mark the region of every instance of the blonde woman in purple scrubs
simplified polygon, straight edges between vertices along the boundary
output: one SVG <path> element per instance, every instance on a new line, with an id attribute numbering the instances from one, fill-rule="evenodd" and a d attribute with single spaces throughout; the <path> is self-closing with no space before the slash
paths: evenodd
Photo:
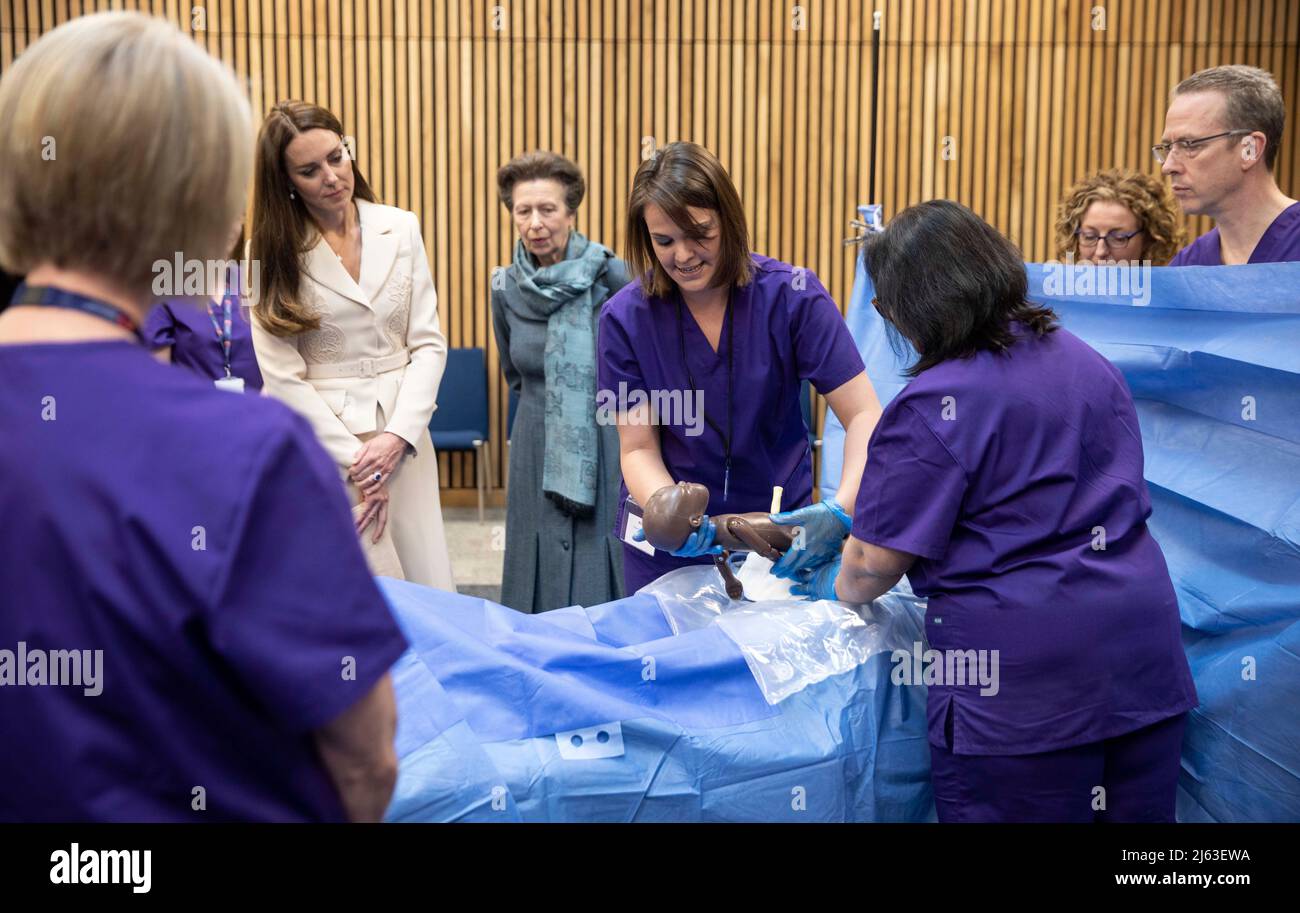
<path id="1" fill-rule="evenodd" d="M 221 391 L 208 379 L 157 362 L 144 346 L 140 327 L 150 305 L 155 262 L 224 259 L 231 227 L 245 201 L 251 170 L 252 131 L 247 104 L 233 74 L 169 22 L 135 13 L 104 13 L 72 19 L 29 45 L 0 79 L 0 265 L 27 278 L 0 319 L 0 574 L 5 596 L 0 618 L 0 649 L 30 658 L 58 650 L 69 658 L 50 687 L 13 687 L 8 663 L 0 679 L 0 821 L 379 821 L 396 784 L 395 700 L 388 670 L 406 645 L 362 558 L 337 472 L 303 420 L 276 401 Z M 41 155 L 49 136 L 58 138 L 56 159 Z"/>

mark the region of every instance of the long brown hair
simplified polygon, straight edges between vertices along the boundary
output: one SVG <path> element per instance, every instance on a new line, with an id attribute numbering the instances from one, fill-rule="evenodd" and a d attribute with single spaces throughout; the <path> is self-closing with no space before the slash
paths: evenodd
<path id="1" fill-rule="evenodd" d="M 647 296 L 664 298 L 678 287 L 660 264 L 644 219 L 645 207 L 653 202 L 690 238 L 700 241 L 705 233 L 691 218 L 688 207 L 717 211 L 721 242 L 717 266 L 712 286 L 748 285 L 751 269 L 749 238 L 745 216 L 737 191 L 722 163 L 704 147 L 688 142 L 673 142 L 659 149 L 641 164 L 635 175 L 629 201 L 627 220 L 627 261 L 632 277 L 640 277 Z"/>
<path id="2" fill-rule="evenodd" d="M 319 317 L 305 310 L 298 297 L 302 269 L 300 257 L 314 246 L 318 232 L 300 196 L 292 199 L 289 194 L 294 188 L 284 163 L 285 149 L 296 136 L 313 129 L 326 129 L 342 137 L 343 129 L 338 119 L 325 108 L 301 101 L 281 101 L 271 109 L 259 131 L 255 164 L 251 256 L 259 265 L 261 285 L 254 314 L 266 331 L 279 336 L 289 336 L 319 328 Z M 353 199 L 378 202 L 354 159 L 351 164 L 354 182 Z"/>

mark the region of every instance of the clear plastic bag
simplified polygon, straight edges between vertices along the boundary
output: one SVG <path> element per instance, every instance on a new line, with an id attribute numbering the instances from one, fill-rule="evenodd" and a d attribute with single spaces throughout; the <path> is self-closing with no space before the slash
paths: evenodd
<path id="1" fill-rule="evenodd" d="M 675 635 L 715 624 L 740 648 L 768 703 L 773 705 L 817 682 L 852 670 L 875 655 L 903 649 L 910 656 L 917 642 L 925 649 L 923 620 L 926 602 L 913 594 L 905 577 L 894 589 L 869 605 L 855 606 L 833 601 L 784 600 L 732 601 L 727 596 L 720 576 L 712 566 L 698 565 L 673 570 L 640 590 L 656 597 Z"/>

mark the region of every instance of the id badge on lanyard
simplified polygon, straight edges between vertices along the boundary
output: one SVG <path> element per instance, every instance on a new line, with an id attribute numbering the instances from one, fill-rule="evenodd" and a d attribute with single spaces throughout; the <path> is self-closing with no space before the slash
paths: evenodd
<path id="1" fill-rule="evenodd" d="M 629 494 L 625 499 L 623 511 L 623 522 L 620 537 L 625 543 L 651 556 L 655 555 L 655 549 L 647 541 L 634 539 L 635 534 L 643 528 L 643 511 L 641 507 Z"/>
<path id="2" fill-rule="evenodd" d="M 245 382 L 243 378 L 232 375 L 230 360 L 232 341 L 233 311 L 229 294 L 223 296 L 221 304 L 222 318 L 219 322 L 211 302 L 208 311 L 216 337 L 222 348 L 225 376 L 214 381 L 216 388 L 228 392 L 243 393 L 245 389 Z"/>

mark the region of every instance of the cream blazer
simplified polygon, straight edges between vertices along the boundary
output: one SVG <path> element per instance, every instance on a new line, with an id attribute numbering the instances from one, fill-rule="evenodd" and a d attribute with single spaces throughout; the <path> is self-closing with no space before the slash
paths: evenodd
<path id="1" fill-rule="evenodd" d="M 257 359 L 264 381 L 264 392 L 283 401 L 309 421 L 323 446 L 341 467 L 348 467 L 363 444 L 358 436 L 381 430 L 395 433 L 419 453 L 433 448 L 427 431 L 447 359 L 447 343 L 440 329 L 435 291 L 417 217 L 410 212 L 357 199 L 362 241 L 360 282 L 354 281 L 322 236 L 304 258 L 299 294 L 304 305 L 321 317 L 320 328 L 291 338 L 272 335 L 250 320 Z M 359 369 L 341 377 L 309 377 L 310 366 L 354 365 Z M 404 350 L 409 353 L 409 364 L 378 372 L 366 361 L 394 357 Z M 384 417 L 383 428 L 379 427 L 378 412 Z"/>

